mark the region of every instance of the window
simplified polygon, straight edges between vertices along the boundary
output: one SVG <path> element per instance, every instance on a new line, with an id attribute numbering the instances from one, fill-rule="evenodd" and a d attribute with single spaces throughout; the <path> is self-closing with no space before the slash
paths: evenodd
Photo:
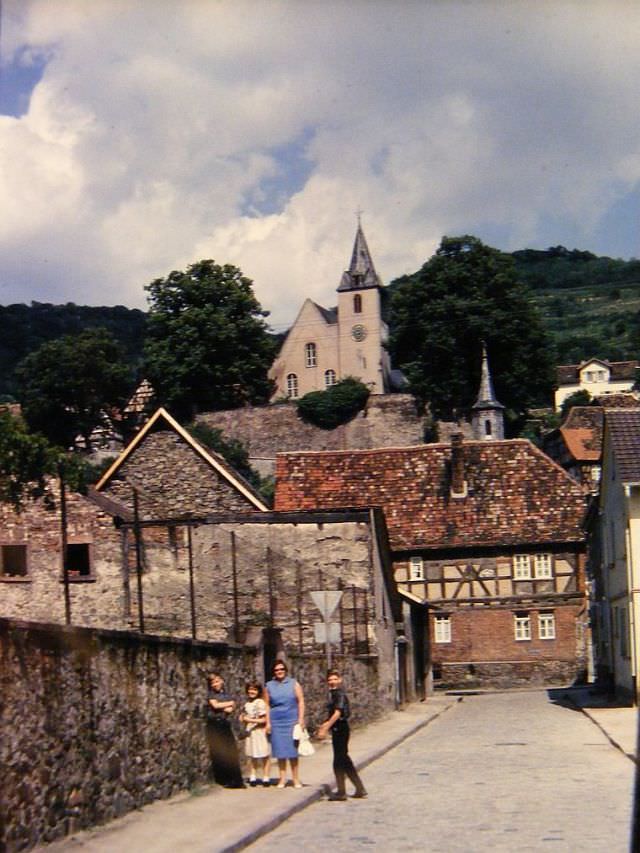
<path id="1" fill-rule="evenodd" d="M 24 578 L 28 576 L 27 565 L 27 547 L 24 543 L 19 545 L 2 545 L 0 556 L 1 561 L 0 570 L 0 576 L 3 578 Z"/>
<path id="2" fill-rule="evenodd" d="M 70 578 L 81 577 L 91 577 L 90 545 L 86 543 L 80 544 L 67 544 L 67 553 L 66 568 Z"/>
<path id="3" fill-rule="evenodd" d="M 353 301 L 353 307 L 354 313 L 362 313 L 362 296 L 359 294 L 355 294 Z"/>
<path id="4" fill-rule="evenodd" d="M 410 565 L 409 580 L 424 580 L 424 566 L 422 557 L 418 556 L 412 556 L 410 559 Z"/>
<path id="5" fill-rule="evenodd" d="M 535 578 L 552 578 L 552 555 L 549 553 L 542 553 L 534 555 L 534 574 Z"/>
<path id="6" fill-rule="evenodd" d="M 307 343 L 305 346 L 305 363 L 307 368 L 315 367 L 317 363 L 317 354 L 316 347 L 315 343 Z"/>
<path id="7" fill-rule="evenodd" d="M 451 620 L 449 616 L 436 616 L 434 620 L 434 627 L 435 643 L 450 643 L 452 635 L 451 632 Z"/>
<path id="8" fill-rule="evenodd" d="M 487 438 L 491 437 L 492 433 L 492 424 L 490 420 L 485 420 L 484 429 L 485 427 L 485 435 Z"/>
<path id="9" fill-rule="evenodd" d="M 603 370 L 599 370 L 601 371 L 597 371 L 597 377 L 598 381 L 606 381 L 606 372 Z"/>
<path id="10" fill-rule="evenodd" d="M 539 613 L 538 620 L 538 624 L 539 638 L 542 640 L 550 640 L 555 639 L 556 634 L 555 631 L 555 617 L 554 613 Z"/>
<path id="11" fill-rule="evenodd" d="M 514 616 L 514 635 L 516 641 L 524 641 L 531 640 L 531 622 L 529 614 L 517 613 Z"/>
<path id="12" fill-rule="evenodd" d="M 325 382 L 325 387 L 328 388 L 336 384 L 336 374 L 334 370 L 330 369 L 325 372 L 324 376 Z"/>
<path id="13" fill-rule="evenodd" d="M 298 378 L 296 374 L 292 373 L 287 375 L 287 394 L 289 398 L 294 399 L 298 398 Z"/>
<path id="14" fill-rule="evenodd" d="M 514 580 L 531 579 L 531 571 L 530 558 L 528 554 L 515 554 L 513 560 Z"/>

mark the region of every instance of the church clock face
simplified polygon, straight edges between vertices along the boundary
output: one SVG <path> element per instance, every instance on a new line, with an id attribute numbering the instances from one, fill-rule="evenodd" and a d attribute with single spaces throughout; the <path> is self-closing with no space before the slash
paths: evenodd
<path id="1" fill-rule="evenodd" d="M 361 324 L 357 324 L 352 327 L 351 333 L 352 337 L 355 341 L 360 342 L 364 340 L 367 334 L 367 330 L 365 326 Z"/>

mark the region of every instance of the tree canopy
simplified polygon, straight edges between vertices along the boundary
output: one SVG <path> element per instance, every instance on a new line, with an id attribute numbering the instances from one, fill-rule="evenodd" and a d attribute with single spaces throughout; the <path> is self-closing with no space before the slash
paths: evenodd
<path id="1" fill-rule="evenodd" d="M 234 265 L 220 265 L 211 260 L 203 260 L 188 267 L 185 273 L 176 271 L 147 285 L 150 307 L 145 348 L 146 372 L 162 403 L 172 409 L 177 416 L 187 419 L 198 411 L 235 408 L 246 403 L 267 402 L 271 389 L 267 373 L 274 357 L 275 344 L 263 319 L 266 315 L 253 293 L 252 282 Z"/>
<path id="2" fill-rule="evenodd" d="M 468 235 L 459 237 L 444 237 L 436 254 L 415 273 L 392 282 L 389 349 L 395 365 L 405 372 L 412 392 L 420 400 L 429 403 L 435 417 L 447 419 L 469 410 L 478 392 L 481 363 L 482 342 L 486 344 L 497 398 L 507 409 L 512 418 L 521 416 L 530 405 L 548 403 L 553 380 L 552 359 L 540 318 L 527 292 L 518 280 L 513 261 L 509 256 Z"/>
<path id="3" fill-rule="evenodd" d="M 19 396 L 24 416 L 31 429 L 42 434 L 55 444 L 65 448 L 70 448 L 79 435 L 87 441 L 93 429 L 100 421 L 103 413 L 122 405 L 131 389 L 131 372 L 127 366 L 121 346 L 106 329 L 89 329 L 77 335 L 68 335 L 44 344 L 21 362 L 16 371 L 19 383 Z"/>
<path id="4" fill-rule="evenodd" d="M 9 502 L 18 510 L 26 493 L 32 493 L 43 488 L 45 477 L 55 473 L 58 461 L 58 455 L 43 436 L 31 434 L 23 420 L 7 411 L 0 411 L 0 501 Z"/>

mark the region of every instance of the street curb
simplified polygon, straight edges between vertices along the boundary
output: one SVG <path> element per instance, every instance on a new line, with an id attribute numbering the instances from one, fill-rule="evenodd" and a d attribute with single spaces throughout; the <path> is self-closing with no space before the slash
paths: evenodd
<path id="1" fill-rule="evenodd" d="M 640 758 L 628 752 L 612 737 L 598 720 L 584 707 L 575 702 L 569 694 L 566 694 L 564 698 L 574 707 L 574 709 L 579 711 L 598 728 L 614 748 L 620 751 L 626 757 L 639 767 L 640 765 Z"/>
<path id="2" fill-rule="evenodd" d="M 244 849 L 279 826 L 289 818 L 322 798 L 326 786 L 333 786 L 333 774 L 328 774 L 326 780 L 302 799 L 288 806 L 277 815 L 267 819 L 258 826 L 248 832 L 239 840 L 225 847 L 219 849 L 218 853 L 235 853 Z M 455 697 L 455 701 L 448 704 L 426 719 L 418 721 L 415 725 L 384 745 L 374 750 L 363 758 L 354 762 L 358 770 L 365 768 L 372 763 L 441 716 L 452 707 L 462 701 L 464 697 Z"/>

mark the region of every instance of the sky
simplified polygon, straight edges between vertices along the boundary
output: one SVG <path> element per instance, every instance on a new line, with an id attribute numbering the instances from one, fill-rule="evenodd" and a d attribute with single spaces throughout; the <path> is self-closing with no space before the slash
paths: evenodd
<path id="1" fill-rule="evenodd" d="M 457 0 L 39 0 L 0 0 L 0 304 L 42 302 L 147 307 L 145 284 L 205 258 L 237 265 L 249 278 L 275 332 L 290 326 L 306 296 L 329 308 L 352 250 L 358 210 L 376 268 L 385 283 L 420 268 L 437 248 L 443 235 L 471 234 L 504 251 L 562 245 L 620 258 L 640 257 L 640 4 L 636 0 L 464 2 Z"/>

